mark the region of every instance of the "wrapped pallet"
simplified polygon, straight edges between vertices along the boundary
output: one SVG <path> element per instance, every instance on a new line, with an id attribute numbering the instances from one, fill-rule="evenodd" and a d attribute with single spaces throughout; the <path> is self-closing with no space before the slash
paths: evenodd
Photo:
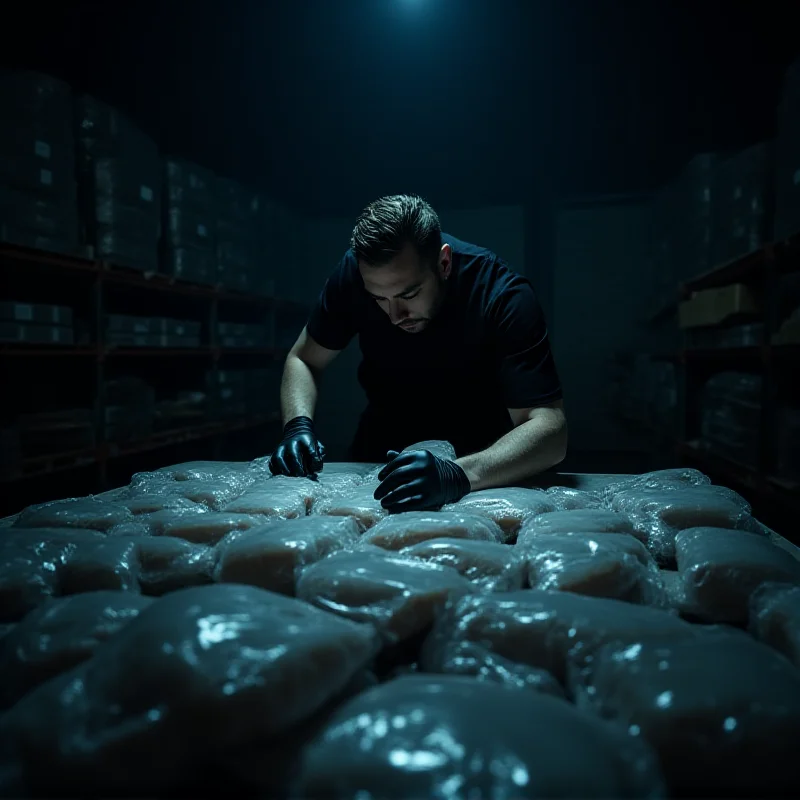
<path id="1" fill-rule="evenodd" d="M 217 179 L 217 235 L 216 240 L 218 277 L 221 284 L 227 288 L 245 292 L 255 288 L 253 279 L 256 272 L 257 246 L 257 217 L 261 200 L 256 193 L 230 179 Z"/>
<path id="2" fill-rule="evenodd" d="M 780 240 L 800 232 L 800 60 L 793 62 L 786 75 L 778 112 L 775 164 L 775 207 L 774 238 Z"/>
<path id="3" fill-rule="evenodd" d="M 717 167 L 713 192 L 714 198 L 712 243 L 713 264 L 724 264 L 758 249 L 770 239 L 772 230 L 771 209 L 771 190 L 773 167 L 773 142 L 763 142 L 754 145 L 723 161 Z"/>
<path id="4" fill-rule="evenodd" d="M 701 417 L 702 440 L 708 448 L 722 455 L 751 466 L 758 465 L 760 432 L 762 376 L 743 373 L 726 372 L 715 375 L 707 381 L 703 391 Z"/>
<path id="5" fill-rule="evenodd" d="M 78 252 L 78 221 L 73 130 L 70 86 L 49 76 L 26 71 L 1 69 L 0 74 L 0 106 L 4 123 L 0 128 L 0 240 L 59 253 L 74 254 Z"/>
<path id="6" fill-rule="evenodd" d="M 119 111 L 85 94 L 76 100 L 76 112 L 82 229 L 85 242 L 93 247 L 97 258 L 119 265 L 139 270 L 154 272 L 158 266 L 158 243 L 160 228 L 160 163 L 157 145 Z"/>
<path id="7" fill-rule="evenodd" d="M 215 187 L 217 179 L 209 170 L 192 163 L 168 157 L 164 165 L 164 205 L 163 268 L 166 273 L 177 278 L 212 285 L 217 284 L 216 223 Z"/>
<path id="8" fill-rule="evenodd" d="M 703 273 L 710 268 L 712 259 L 711 246 L 712 212 L 714 181 L 714 171 L 719 161 L 718 154 L 709 153 L 697 155 L 670 181 L 656 193 L 651 208 L 650 251 L 655 270 L 656 284 L 653 288 L 654 294 L 663 297 L 667 293 L 674 293 L 678 284 Z"/>

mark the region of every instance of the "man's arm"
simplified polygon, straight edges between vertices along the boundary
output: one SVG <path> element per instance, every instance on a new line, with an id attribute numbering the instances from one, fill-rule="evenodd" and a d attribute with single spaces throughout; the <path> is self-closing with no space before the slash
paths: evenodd
<path id="1" fill-rule="evenodd" d="M 340 351 L 326 348 L 317 343 L 304 328 L 288 355 L 284 367 L 280 392 L 282 419 L 283 425 L 298 417 L 306 417 L 313 419 L 317 401 L 322 371 L 333 361 Z"/>
<path id="2" fill-rule="evenodd" d="M 509 409 L 516 427 L 488 448 L 456 460 L 468 477 L 472 491 L 513 484 L 539 473 L 561 462 L 565 458 L 567 447 L 567 427 L 562 400 L 531 409 Z"/>

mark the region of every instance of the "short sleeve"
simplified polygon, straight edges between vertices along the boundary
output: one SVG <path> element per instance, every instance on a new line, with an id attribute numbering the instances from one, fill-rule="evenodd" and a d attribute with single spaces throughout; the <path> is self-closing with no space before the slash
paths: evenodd
<path id="1" fill-rule="evenodd" d="M 309 334 L 318 344 L 331 350 L 343 350 L 357 333 L 356 322 L 358 316 L 355 312 L 355 284 L 353 270 L 357 270 L 349 250 L 336 269 L 328 278 L 312 310 L 306 327 Z"/>
<path id="2" fill-rule="evenodd" d="M 525 279 L 518 278 L 498 297 L 490 316 L 493 328 L 494 347 L 505 404 L 507 408 L 531 408 L 554 402 L 562 398 L 562 390 L 549 342 L 546 322 L 541 307 L 531 286 Z"/>

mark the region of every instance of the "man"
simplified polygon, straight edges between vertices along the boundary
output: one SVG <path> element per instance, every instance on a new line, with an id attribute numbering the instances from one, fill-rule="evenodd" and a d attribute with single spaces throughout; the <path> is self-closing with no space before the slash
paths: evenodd
<path id="1" fill-rule="evenodd" d="M 280 391 L 285 434 L 269 462 L 272 473 L 307 477 L 323 469 L 324 448 L 316 436 L 313 421 L 320 377 L 325 368 L 357 334 L 363 357 L 357 376 L 369 400 L 351 448 L 352 460 L 386 463 L 375 496 L 391 512 L 436 508 L 459 499 L 471 491 L 512 484 L 558 464 L 566 453 L 567 431 L 560 384 L 549 345 L 545 320 L 530 284 L 493 253 L 443 234 L 435 211 L 423 200 L 413 194 L 383 197 L 366 207 L 356 222 L 348 252 L 327 281 L 305 327 L 287 357 Z M 413 443 L 430 439 L 450 440 L 458 458 L 452 463 L 425 450 L 397 453 Z"/>

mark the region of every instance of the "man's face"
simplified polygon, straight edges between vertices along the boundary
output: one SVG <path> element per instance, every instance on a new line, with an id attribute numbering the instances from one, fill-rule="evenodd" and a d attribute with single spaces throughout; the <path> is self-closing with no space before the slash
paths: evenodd
<path id="1" fill-rule="evenodd" d="M 432 265 L 421 262 L 413 245 L 408 244 L 392 261 L 377 268 L 359 262 L 359 269 L 367 291 L 382 310 L 388 315 L 391 322 L 406 332 L 417 333 L 425 329 L 440 307 L 444 296 L 445 281 L 450 274 L 452 259 L 449 245 L 443 245 L 434 269 Z"/>

